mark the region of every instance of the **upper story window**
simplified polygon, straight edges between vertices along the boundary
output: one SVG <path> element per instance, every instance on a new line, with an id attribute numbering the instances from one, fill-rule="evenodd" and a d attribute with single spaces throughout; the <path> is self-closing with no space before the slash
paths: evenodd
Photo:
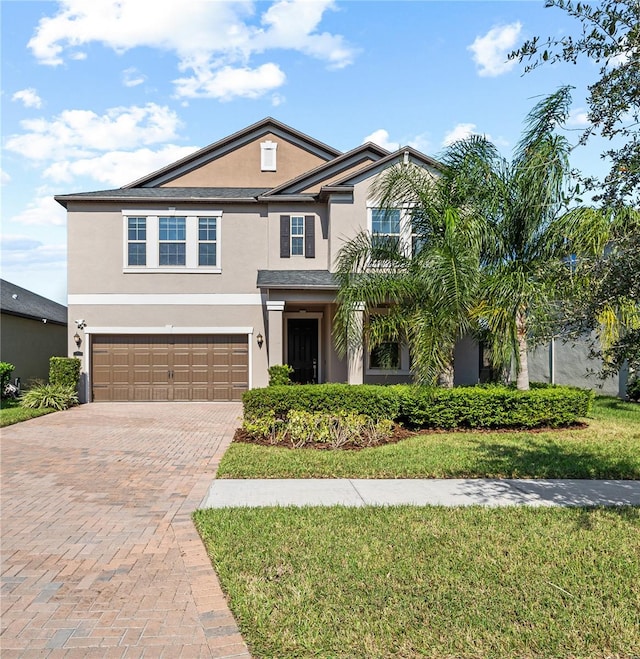
<path id="1" fill-rule="evenodd" d="M 124 272 L 221 272 L 221 250 L 220 231 L 222 211 L 184 211 L 180 213 L 171 208 L 171 214 L 154 211 L 123 211 L 125 238 Z"/>
<path id="2" fill-rule="evenodd" d="M 290 233 L 291 239 L 291 256 L 302 256 L 304 253 L 304 216 L 291 216 L 291 229 Z"/>
<path id="3" fill-rule="evenodd" d="M 420 247 L 420 241 L 412 229 L 411 214 L 410 209 L 385 209 L 373 207 L 368 207 L 369 219 L 369 230 L 372 236 L 372 246 L 375 251 L 376 247 L 388 249 L 390 247 L 395 248 L 399 246 L 403 253 L 408 256 L 415 253 Z"/>
<path id="4" fill-rule="evenodd" d="M 280 218 L 280 254 L 281 258 L 289 258 L 293 256 L 303 256 L 306 258 L 315 258 L 315 223 L 316 219 L 314 215 L 282 215 Z"/>
<path id="5" fill-rule="evenodd" d="M 261 151 L 261 171 L 276 171 L 277 167 L 277 143 L 269 140 L 260 143 Z"/>
<path id="6" fill-rule="evenodd" d="M 159 260 L 158 262 L 160 266 L 186 266 L 186 217 L 159 217 Z"/>
<path id="7" fill-rule="evenodd" d="M 217 266 L 217 224 L 218 218 L 206 218 L 198 217 L 198 266 Z"/>
<path id="8" fill-rule="evenodd" d="M 129 217 L 127 220 L 127 259 L 126 264 L 129 266 L 146 266 L 146 217 Z"/>

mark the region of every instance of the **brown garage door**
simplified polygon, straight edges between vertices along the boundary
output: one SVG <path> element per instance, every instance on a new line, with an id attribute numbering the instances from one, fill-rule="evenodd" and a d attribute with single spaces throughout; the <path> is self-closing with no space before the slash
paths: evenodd
<path id="1" fill-rule="evenodd" d="M 248 341 L 245 335 L 103 335 L 92 337 L 92 377 L 94 401 L 240 401 L 243 392 L 248 389 Z"/>

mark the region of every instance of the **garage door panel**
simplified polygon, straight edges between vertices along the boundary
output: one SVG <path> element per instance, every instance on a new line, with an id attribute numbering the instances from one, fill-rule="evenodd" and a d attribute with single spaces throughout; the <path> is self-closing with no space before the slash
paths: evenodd
<path id="1" fill-rule="evenodd" d="M 92 344 L 92 365 L 93 397 L 94 401 L 137 401 L 240 400 L 243 392 L 248 388 L 248 340 L 246 336 L 224 335 L 189 335 L 185 336 L 141 335 L 94 336 Z"/>

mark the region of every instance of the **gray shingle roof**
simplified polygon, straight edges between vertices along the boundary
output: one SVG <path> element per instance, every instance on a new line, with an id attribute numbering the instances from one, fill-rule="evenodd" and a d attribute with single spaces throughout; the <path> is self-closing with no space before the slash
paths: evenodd
<path id="1" fill-rule="evenodd" d="M 258 270 L 257 287 L 262 288 L 311 289 L 309 288 L 337 290 L 338 285 L 333 274 L 326 270 Z"/>
<path id="2" fill-rule="evenodd" d="M 220 187 L 160 187 L 150 188 L 139 187 L 135 188 L 123 188 L 99 191 L 75 193 L 64 195 L 58 195 L 54 198 L 64 206 L 66 201 L 81 200 L 96 200 L 100 201 L 121 200 L 145 200 L 152 201 L 157 200 L 162 201 L 171 200 L 178 201 L 227 200 L 254 199 L 268 191 L 268 188 Z"/>
<path id="3" fill-rule="evenodd" d="M 9 282 L 5 280 L 0 280 L 0 310 L 4 313 L 40 320 L 45 319 L 49 322 L 67 325 L 67 307 Z"/>

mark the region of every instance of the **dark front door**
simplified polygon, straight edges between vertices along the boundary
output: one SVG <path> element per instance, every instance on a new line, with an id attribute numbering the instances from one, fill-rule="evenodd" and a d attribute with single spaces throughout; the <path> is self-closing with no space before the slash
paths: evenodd
<path id="1" fill-rule="evenodd" d="M 288 352 L 288 363 L 294 370 L 291 379 L 298 383 L 316 383 L 318 379 L 318 319 L 288 319 L 288 338 L 287 342 Z"/>

